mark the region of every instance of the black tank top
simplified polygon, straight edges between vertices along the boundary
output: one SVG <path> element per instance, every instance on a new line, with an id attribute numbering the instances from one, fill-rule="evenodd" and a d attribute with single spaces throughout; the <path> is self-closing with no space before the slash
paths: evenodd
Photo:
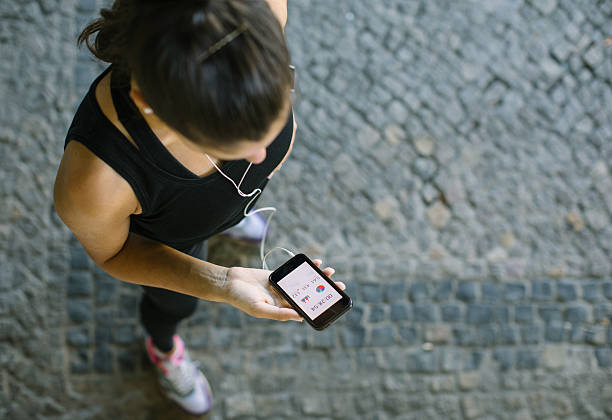
<path id="1" fill-rule="evenodd" d="M 129 83 L 118 83 L 114 71 L 111 75 L 111 90 L 112 98 L 119 119 L 138 146 L 137 148 L 105 117 L 96 100 L 95 89 L 98 83 L 113 67 L 109 66 L 91 85 L 88 92 L 79 106 L 67 134 L 64 149 L 71 140 L 78 141 L 111 167 L 130 184 L 142 208 L 142 214 L 130 216 L 130 231 L 165 244 L 180 251 L 189 253 L 204 240 L 240 222 L 245 207 L 251 199 L 240 196 L 233 185 L 217 171 L 202 178 L 187 169 L 166 149 L 152 131 L 129 96 Z M 293 113 L 291 110 L 286 124 L 275 140 L 268 146 L 266 158 L 263 163 L 250 167 L 241 187 L 242 191 L 249 193 L 256 188 L 264 189 L 272 172 L 280 163 L 288 151 L 293 133 Z M 250 163 L 245 160 L 228 161 L 220 168 L 237 184 Z"/>

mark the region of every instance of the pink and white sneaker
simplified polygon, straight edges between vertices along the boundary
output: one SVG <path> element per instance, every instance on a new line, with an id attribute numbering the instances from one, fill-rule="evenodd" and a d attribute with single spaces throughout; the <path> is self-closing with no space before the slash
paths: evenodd
<path id="1" fill-rule="evenodd" d="M 251 243 L 259 243 L 263 238 L 266 226 L 266 218 L 260 213 L 256 213 L 242 219 L 238 224 L 221 233 L 222 235 L 226 235 L 235 239 Z"/>
<path id="2" fill-rule="evenodd" d="M 176 333 L 173 337 L 174 345 L 174 351 L 168 356 L 154 346 L 150 337 L 145 338 L 146 349 L 150 360 L 156 366 L 160 385 L 165 395 L 176 403 L 187 412 L 194 415 L 201 415 L 207 413 L 212 407 L 212 392 L 209 384 L 203 373 L 198 369 L 199 361 L 192 361 L 181 339 Z"/>

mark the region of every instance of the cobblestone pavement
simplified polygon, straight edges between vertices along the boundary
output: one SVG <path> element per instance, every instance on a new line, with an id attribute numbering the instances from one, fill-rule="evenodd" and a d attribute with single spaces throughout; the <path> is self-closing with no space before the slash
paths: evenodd
<path id="1" fill-rule="evenodd" d="M 290 0 L 287 33 L 301 93 L 294 107 L 299 127 L 293 156 L 271 182 L 260 204 L 278 206 L 268 244 L 286 246 L 325 260 L 347 284 L 356 306 L 347 316 L 325 332 L 316 333 L 307 326 L 255 320 L 226 305 L 204 302 L 180 332 L 212 382 L 217 402 L 212 419 L 324 418 L 329 419 L 603 419 L 612 416 L 612 121 L 612 2 L 607 0 L 421 0 Z M 0 419 L 177 419 L 185 416 L 161 396 L 142 349 L 142 333 L 137 321 L 138 286 L 118 282 L 95 267 L 55 214 L 52 204 L 52 185 L 62 150 L 62 140 L 77 104 L 101 66 L 75 47 L 76 34 L 104 3 L 99 0 L 11 0 L 0 2 L 0 162 Z M 211 261 L 227 265 L 257 265 L 257 250 L 218 237 L 210 243 Z"/>

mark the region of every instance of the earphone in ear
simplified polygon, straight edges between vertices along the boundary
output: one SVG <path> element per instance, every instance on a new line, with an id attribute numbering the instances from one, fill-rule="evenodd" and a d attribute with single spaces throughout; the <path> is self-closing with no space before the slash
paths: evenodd
<path id="1" fill-rule="evenodd" d="M 243 213 L 246 218 L 259 212 L 269 211 L 270 213 L 266 220 L 263 237 L 260 243 L 260 258 L 262 262 L 262 269 L 268 270 L 266 259 L 271 252 L 278 249 L 286 252 L 292 257 L 296 254 L 282 247 L 274 247 L 264 254 L 266 238 L 271 219 L 277 210 L 275 207 L 264 207 L 247 213 L 247 210 L 263 191 L 258 188 L 254 189 L 251 193 L 244 193 L 240 188 L 248 172 L 252 165 L 250 162 L 238 184 L 221 170 L 215 162 L 210 158 L 208 154 L 205 154 L 206 157 L 220 174 L 232 183 L 241 197 L 252 197 L 244 208 Z"/>

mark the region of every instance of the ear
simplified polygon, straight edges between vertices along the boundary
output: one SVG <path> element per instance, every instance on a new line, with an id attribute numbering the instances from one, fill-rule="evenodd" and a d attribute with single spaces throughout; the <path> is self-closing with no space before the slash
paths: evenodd
<path id="1" fill-rule="evenodd" d="M 132 80 L 129 95 L 133 102 L 141 109 L 151 108 L 150 107 L 150 106 L 143 97 L 141 92 L 134 80 Z"/>

